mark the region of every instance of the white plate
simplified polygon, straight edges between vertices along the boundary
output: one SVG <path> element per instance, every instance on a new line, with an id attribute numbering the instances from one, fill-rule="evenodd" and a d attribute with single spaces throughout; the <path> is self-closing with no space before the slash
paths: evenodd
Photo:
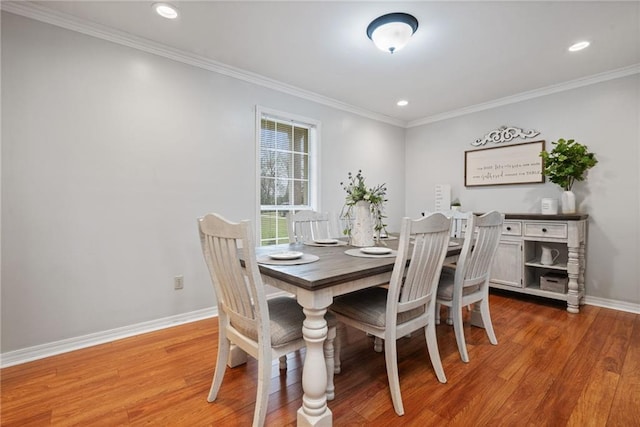
<path id="1" fill-rule="evenodd" d="M 314 243 L 321 244 L 328 244 L 326 245 L 337 244 L 339 241 L 337 239 L 316 239 L 315 238 Z"/>
<path id="2" fill-rule="evenodd" d="M 277 260 L 290 260 L 297 259 L 305 255 L 301 252 L 295 251 L 286 251 L 284 252 L 280 252 L 276 253 L 268 254 L 270 258 Z"/>
<path id="3" fill-rule="evenodd" d="M 368 247 L 364 248 L 360 248 L 361 252 L 366 253 L 364 254 L 381 255 L 389 254 L 393 251 L 389 248 L 383 247 Z"/>

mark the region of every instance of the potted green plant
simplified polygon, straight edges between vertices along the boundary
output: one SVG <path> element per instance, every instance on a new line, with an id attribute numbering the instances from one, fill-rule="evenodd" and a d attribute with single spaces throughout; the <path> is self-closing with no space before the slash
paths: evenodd
<path id="1" fill-rule="evenodd" d="M 450 206 L 451 210 L 457 211 L 458 210 L 461 208 L 461 204 L 459 200 L 457 198 L 452 201 Z"/>
<path id="2" fill-rule="evenodd" d="M 360 169 L 355 176 L 350 172 L 348 174 L 348 181 L 340 183 L 347 194 L 341 214 L 341 218 L 345 219 L 346 224 L 344 232 L 350 238 L 352 246 L 372 246 L 374 235 L 379 236 L 382 231 L 386 231 L 386 224 L 384 224 L 384 204 L 387 200 L 386 195 L 387 188 L 384 184 L 373 187 L 367 188 L 365 183 L 365 179 Z"/>
<path id="3" fill-rule="evenodd" d="M 588 151 L 587 147 L 573 140 L 558 139 L 558 142 L 552 142 L 554 148 L 549 152 L 544 150 L 539 154 L 543 161 L 543 175 L 547 177 L 552 182 L 560 186 L 564 191 L 561 199 L 562 213 L 575 213 L 575 196 L 571 190 L 576 181 L 584 181 L 586 172 L 597 164 L 597 160 L 594 153 Z"/>

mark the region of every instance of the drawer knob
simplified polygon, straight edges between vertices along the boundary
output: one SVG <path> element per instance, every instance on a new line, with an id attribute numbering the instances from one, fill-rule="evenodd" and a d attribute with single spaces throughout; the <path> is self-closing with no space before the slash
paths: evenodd
<path id="1" fill-rule="evenodd" d="M 546 228 L 542 228 L 542 232 L 547 232 L 547 229 Z"/>
<path id="2" fill-rule="evenodd" d="M 511 227 L 509 226 L 507 226 L 506 229 L 507 231 L 511 231 Z"/>

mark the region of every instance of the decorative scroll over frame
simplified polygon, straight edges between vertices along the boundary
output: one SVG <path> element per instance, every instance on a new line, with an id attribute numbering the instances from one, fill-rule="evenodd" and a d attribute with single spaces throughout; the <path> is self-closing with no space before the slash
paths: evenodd
<path id="1" fill-rule="evenodd" d="M 540 132 L 533 130 L 524 131 L 523 129 L 514 127 L 503 126 L 499 128 L 491 131 L 482 138 L 478 139 L 470 144 L 473 146 L 480 146 L 490 142 L 498 143 L 509 142 L 518 137 L 525 139 L 526 138 L 533 138 L 540 134 Z"/>
<path id="2" fill-rule="evenodd" d="M 544 141 L 536 141 L 527 143 L 465 151 L 465 187 L 498 185 L 541 183 L 545 181 L 542 174 L 543 166 L 542 158 L 538 155 L 544 150 Z"/>

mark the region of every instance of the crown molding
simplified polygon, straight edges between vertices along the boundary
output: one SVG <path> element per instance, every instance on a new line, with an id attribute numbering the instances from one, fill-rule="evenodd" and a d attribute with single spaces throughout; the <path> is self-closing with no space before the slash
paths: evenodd
<path id="1" fill-rule="evenodd" d="M 635 64 L 630 66 L 593 75 L 577 79 L 562 83 L 524 92 L 484 103 L 474 105 L 408 122 L 405 128 L 410 128 L 453 118 L 511 104 L 577 88 L 620 78 L 640 73 L 640 64 Z"/>
<path id="2" fill-rule="evenodd" d="M 458 109 L 411 121 L 407 121 L 391 117 L 349 104 L 263 76 L 194 54 L 168 47 L 159 43 L 74 17 L 24 0 L 16 1 L 0 1 L 0 9 L 12 13 L 132 48 L 251 83 L 323 105 L 381 122 L 404 128 L 411 128 L 483 111 L 548 95 L 640 73 L 640 63 L 626 67 L 553 85 Z"/>
<path id="3" fill-rule="evenodd" d="M 337 109 L 358 115 L 367 118 L 404 128 L 407 122 L 352 105 L 251 72 L 241 69 L 191 53 L 169 47 L 159 43 L 105 26 L 87 21 L 38 5 L 22 0 L 17 1 L 0 2 L 0 9 L 12 13 L 94 37 L 136 49 L 159 56 L 251 83 Z"/>

